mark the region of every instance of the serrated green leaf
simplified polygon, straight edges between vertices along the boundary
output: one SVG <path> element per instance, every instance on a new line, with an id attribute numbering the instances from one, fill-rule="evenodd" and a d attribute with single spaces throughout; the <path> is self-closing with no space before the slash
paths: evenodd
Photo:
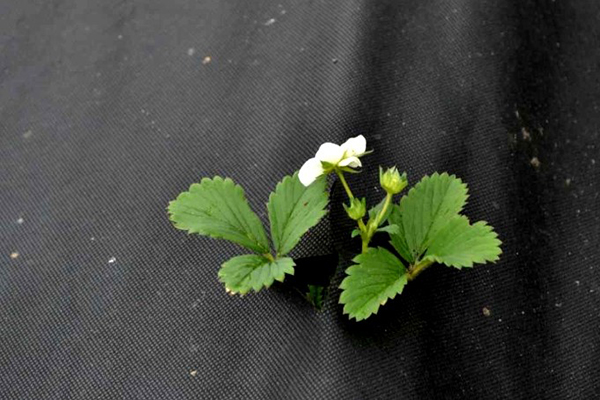
<path id="1" fill-rule="evenodd" d="M 350 267 L 346 270 L 347 276 L 342 282 L 340 286 L 343 291 L 340 297 L 340 303 L 344 305 L 344 313 L 349 314 L 349 318 L 354 318 L 358 321 L 363 320 L 377 312 L 380 306 L 386 303 L 387 299 L 393 299 L 396 295 L 401 293 L 407 282 L 406 269 L 399 259 L 386 249 L 380 247 L 370 249 L 366 252 L 355 257 L 353 261 L 357 264 Z"/>
<path id="2" fill-rule="evenodd" d="M 416 185 L 408 193 L 400 202 L 400 212 L 407 245 L 413 259 L 417 259 L 425 252 L 430 240 L 441 227 L 446 223 L 448 219 L 460 212 L 464 206 L 468 197 L 466 185 L 453 175 L 435 173 L 425 177 Z"/>
<path id="3" fill-rule="evenodd" d="M 261 256 L 252 254 L 234 257 L 224 263 L 218 273 L 220 281 L 224 283 L 227 291 L 233 294 L 235 293 L 244 294 L 248 293 L 251 289 L 257 292 L 264 287 L 269 287 L 276 280 L 282 282 L 286 273 L 293 275 L 295 262 L 290 258 L 281 258 L 271 261 Z"/>
<path id="4" fill-rule="evenodd" d="M 410 251 L 406 242 L 406 241 L 403 223 L 399 205 L 394 205 L 396 206 L 391 207 L 392 211 L 389 218 L 389 223 L 399 227 L 397 232 L 390 233 L 390 242 L 396 250 L 409 264 L 413 264 L 415 261 L 414 257 Z"/>
<path id="5" fill-rule="evenodd" d="M 498 260 L 501 251 L 500 246 L 501 242 L 492 228 L 483 221 L 470 225 L 467 217 L 460 215 L 454 217 L 440 229 L 432 240 L 426 252 L 425 259 L 429 259 L 436 262 L 441 263 L 458 268 L 467 267 L 472 267 L 474 263 L 483 263 Z"/>
<path id="6" fill-rule="evenodd" d="M 311 227 L 315 226 L 326 213 L 325 207 L 328 201 L 328 194 L 326 190 L 326 180 L 322 177 L 306 188 L 299 180 L 297 171 L 293 176 L 286 176 L 277 186 L 274 193 L 269 196 L 268 209 L 271 228 L 271 235 L 277 254 L 286 255 L 294 248 L 301 238 Z"/>
<path id="7" fill-rule="evenodd" d="M 400 233 L 400 229 L 398 225 L 392 224 L 390 224 L 383 227 L 378 228 L 376 231 L 377 232 L 386 232 L 390 234 L 390 235 L 394 234 L 398 234 Z"/>
<path id="8" fill-rule="evenodd" d="M 269 252 L 269 243 L 263 226 L 257 215 L 251 210 L 241 186 L 237 185 L 229 178 L 214 177 L 213 179 L 205 178 L 199 183 L 192 184 L 189 191 L 181 193 L 175 200 L 169 203 L 168 210 L 170 217 L 176 228 L 207 236 L 229 240 L 261 254 Z"/>

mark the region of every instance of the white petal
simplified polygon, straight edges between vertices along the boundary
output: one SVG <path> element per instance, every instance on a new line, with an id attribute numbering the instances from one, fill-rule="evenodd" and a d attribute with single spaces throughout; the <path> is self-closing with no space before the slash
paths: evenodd
<path id="1" fill-rule="evenodd" d="M 311 158 L 304 163 L 299 172 L 298 176 L 300 181 L 304 186 L 308 186 L 316 180 L 320 176 L 324 173 L 321 161 L 316 158 Z"/>
<path id="2" fill-rule="evenodd" d="M 357 168 L 362 166 L 361 162 L 359 158 L 352 156 L 354 157 L 349 157 L 342 160 L 338 165 L 342 167 L 348 166 L 352 168 Z"/>
<path id="3" fill-rule="evenodd" d="M 316 159 L 335 165 L 344 157 L 344 149 L 340 146 L 336 144 L 327 142 L 322 144 L 317 152 L 315 156 Z"/>
<path id="4" fill-rule="evenodd" d="M 362 135 L 352 138 L 348 139 L 346 142 L 341 145 L 342 148 L 345 152 L 345 157 L 360 156 L 366 152 L 366 138 Z"/>

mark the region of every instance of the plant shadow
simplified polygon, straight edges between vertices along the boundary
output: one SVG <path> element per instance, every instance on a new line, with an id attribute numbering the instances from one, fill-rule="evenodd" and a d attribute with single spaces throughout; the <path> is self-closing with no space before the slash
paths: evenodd
<path id="1" fill-rule="evenodd" d="M 310 257 L 296 258 L 294 260 L 296 264 L 294 275 L 287 276 L 284 282 L 276 286 L 276 290 L 283 292 L 291 297 L 295 297 L 300 296 L 310 303 L 316 310 L 321 310 L 325 302 L 327 294 L 327 290 L 336 271 L 339 258 L 337 253 Z"/>

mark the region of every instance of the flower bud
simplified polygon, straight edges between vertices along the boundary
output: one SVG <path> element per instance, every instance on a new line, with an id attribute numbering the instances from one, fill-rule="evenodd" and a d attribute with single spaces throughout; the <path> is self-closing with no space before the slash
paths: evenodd
<path id="1" fill-rule="evenodd" d="M 408 183 L 406 173 L 404 173 L 401 176 L 395 167 L 389 168 L 384 173 L 382 168 L 380 166 L 380 184 L 385 191 L 390 194 L 396 194 L 402 191 L 406 187 Z"/>
<path id="2" fill-rule="evenodd" d="M 344 208 L 351 219 L 356 220 L 360 220 L 366 213 L 366 198 L 361 199 L 355 198 L 350 199 L 350 206 L 343 204 Z"/>

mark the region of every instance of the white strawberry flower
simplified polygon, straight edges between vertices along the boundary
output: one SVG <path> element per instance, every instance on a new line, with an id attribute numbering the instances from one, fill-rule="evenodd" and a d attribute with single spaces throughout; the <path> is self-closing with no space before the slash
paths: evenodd
<path id="1" fill-rule="evenodd" d="M 322 144 L 314 157 L 306 161 L 299 171 L 299 179 L 304 186 L 308 186 L 316 180 L 320 176 L 336 170 L 340 170 L 362 167 L 360 157 L 366 154 L 366 138 L 362 135 L 349 139 L 341 145 L 328 142 Z"/>

